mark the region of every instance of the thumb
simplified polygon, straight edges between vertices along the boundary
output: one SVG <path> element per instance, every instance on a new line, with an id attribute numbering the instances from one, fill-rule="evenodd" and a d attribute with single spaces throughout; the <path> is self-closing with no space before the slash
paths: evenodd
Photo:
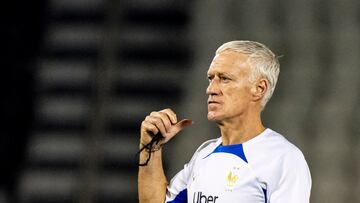
<path id="1" fill-rule="evenodd" d="M 176 132 L 177 133 L 183 129 L 184 128 L 193 124 L 193 121 L 189 119 L 184 119 L 174 125 L 174 129 Z"/>
<path id="2" fill-rule="evenodd" d="M 186 127 L 187 127 L 193 124 L 193 121 L 189 119 L 184 119 L 180 121 L 171 127 L 169 131 L 165 137 L 164 143 L 165 143 L 171 139 L 173 137 L 179 132 Z"/>

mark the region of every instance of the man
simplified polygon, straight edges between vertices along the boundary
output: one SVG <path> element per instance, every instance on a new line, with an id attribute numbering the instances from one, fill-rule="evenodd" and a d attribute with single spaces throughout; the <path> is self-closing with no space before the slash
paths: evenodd
<path id="1" fill-rule="evenodd" d="M 255 203 L 265 202 L 278 203 L 302 203 L 309 202 L 311 186 L 311 178 L 308 166 L 301 151 L 278 133 L 263 126 L 261 119 L 261 113 L 274 91 L 279 72 L 279 63 L 276 56 L 265 46 L 257 42 L 247 41 L 233 41 L 224 44 L 218 49 L 208 71 L 209 84 L 206 92 L 208 96 L 208 120 L 216 122 L 221 132 L 220 138 L 207 141 L 199 147 L 188 164 L 172 179 L 169 185 L 163 171 L 161 147 L 185 127 L 191 125 L 192 121 L 188 119 L 178 121 L 174 112 L 169 109 L 151 113 L 142 123 L 141 130 L 140 146 L 142 147 L 151 141 L 154 135 L 161 133 L 162 139 L 140 153 L 140 163 L 144 163 L 150 157 L 147 163 L 139 167 L 139 198 L 141 203 L 158 202 L 221 203 L 234 203 L 238 202 Z"/>

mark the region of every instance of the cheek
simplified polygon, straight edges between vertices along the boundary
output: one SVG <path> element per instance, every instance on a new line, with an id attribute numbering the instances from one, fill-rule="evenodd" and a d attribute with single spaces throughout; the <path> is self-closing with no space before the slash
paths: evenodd
<path id="1" fill-rule="evenodd" d="M 236 106 L 236 104 L 241 105 L 239 104 L 248 103 L 251 99 L 251 93 L 250 88 L 246 87 L 242 87 L 240 88 L 233 88 L 229 89 L 227 96 L 229 98 L 227 98 L 230 102 L 231 103 Z"/>

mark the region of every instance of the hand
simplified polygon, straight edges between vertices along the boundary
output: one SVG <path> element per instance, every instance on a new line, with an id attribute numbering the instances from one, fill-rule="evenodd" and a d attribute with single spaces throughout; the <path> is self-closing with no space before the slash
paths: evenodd
<path id="1" fill-rule="evenodd" d="M 178 122 L 177 123 L 177 118 L 175 113 L 170 109 L 168 108 L 157 112 L 153 112 L 145 118 L 141 125 L 141 134 L 140 143 L 145 144 L 149 143 L 154 135 L 160 132 L 163 137 L 157 145 L 162 145 L 166 143 L 184 128 L 194 123 L 189 119 L 184 119 Z"/>

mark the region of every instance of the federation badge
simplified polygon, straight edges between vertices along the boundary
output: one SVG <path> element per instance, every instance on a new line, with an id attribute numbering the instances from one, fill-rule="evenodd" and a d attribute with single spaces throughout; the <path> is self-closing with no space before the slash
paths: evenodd
<path id="1" fill-rule="evenodd" d="M 238 181 L 239 179 L 239 174 L 240 168 L 239 166 L 235 166 L 233 167 L 232 167 L 228 173 L 226 179 L 227 177 L 227 180 L 226 191 L 230 191 L 232 192 L 234 187 Z"/>

